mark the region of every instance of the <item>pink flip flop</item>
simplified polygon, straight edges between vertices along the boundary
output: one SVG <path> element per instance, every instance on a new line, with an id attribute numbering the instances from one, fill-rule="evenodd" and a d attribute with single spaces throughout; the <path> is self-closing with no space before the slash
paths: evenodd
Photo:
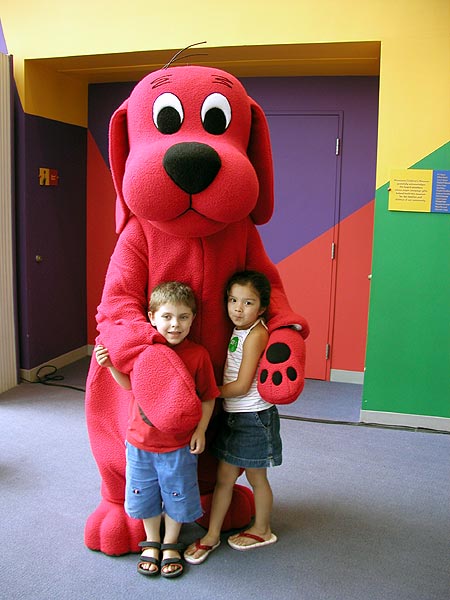
<path id="1" fill-rule="evenodd" d="M 272 533 L 270 538 L 267 540 L 257 535 L 246 532 L 242 532 L 237 536 L 240 537 L 249 538 L 255 541 L 255 543 L 247 545 L 239 545 L 228 539 L 228 544 L 234 549 L 240 551 L 245 551 L 264 546 L 272 544 L 277 542 L 277 536 Z"/>
<path id="2" fill-rule="evenodd" d="M 206 552 L 198 558 L 192 557 L 194 556 L 184 554 L 184 558 L 187 563 L 194 564 L 200 564 L 206 560 L 210 553 L 216 549 L 220 544 L 220 539 L 218 543 L 212 546 L 206 545 L 200 543 L 200 539 L 198 539 L 194 542 L 195 546 L 195 550 L 203 550 Z"/>

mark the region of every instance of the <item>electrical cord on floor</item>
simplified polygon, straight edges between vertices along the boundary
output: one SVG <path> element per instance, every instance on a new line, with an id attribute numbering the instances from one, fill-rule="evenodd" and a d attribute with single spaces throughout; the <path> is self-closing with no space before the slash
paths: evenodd
<path id="1" fill-rule="evenodd" d="M 60 375 L 56 375 L 57 371 L 57 367 L 53 365 L 43 365 L 37 370 L 36 375 L 37 381 L 31 382 L 22 379 L 22 381 L 26 381 L 28 383 L 37 383 L 50 386 L 57 387 L 61 387 L 71 389 L 78 391 L 85 392 L 85 389 L 78 387 L 70 385 L 58 383 L 52 383 L 58 381 L 64 381 L 64 376 Z M 41 376 L 41 371 L 45 369 L 50 369 L 51 371 Z"/>
<path id="2" fill-rule="evenodd" d="M 429 433 L 446 434 L 450 434 L 450 431 L 442 430 L 437 430 L 429 428 L 395 425 L 372 423 L 347 421 L 333 420 L 284 415 L 280 414 L 281 419 L 293 420 L 325 424 L 343 425 L 348 426 L 362 427 L 386 429 L 401 430 L 413 432 Z"/>
<path id="3" fill-rule="evenodd" d="M 283 419 L 317 423 L 361 427 L 401 430 L 415 432 L 446 434 L 450 434 L 450 431 L 440 430 L 436 430 L 428 428 L 371 423 L 347 421 L 323 419 L 284 415 L 280 414 L 280 418 Z M 86 389 L 66 384 L 52 383 L 56 381 L 64 381 L 63 375 L 56 375 L 57 371 L 56 367 L 52 365 L 42 365 L 36 373 L 37 381 L 32 383 L 40 383 L 40 384 L 71 389 L 85 393 Z M 42 376 L 40 374 L 43 369 L 50 369 L 52 371 Z"/>

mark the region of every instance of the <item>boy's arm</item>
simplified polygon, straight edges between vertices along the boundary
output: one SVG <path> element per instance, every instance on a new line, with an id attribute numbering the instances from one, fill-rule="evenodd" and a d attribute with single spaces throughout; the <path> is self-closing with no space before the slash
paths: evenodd
<path id="1" fill-rule="evenodd" d="M 115 380 L 120 386 L 126 390 L 131 390 L 131 384 L 130 377 L 126 374 L 119 371 L 119 370 L 112 366 L 109 367 L 110 372 Z"/>
<path id="2" fill-rule="evenodd" d="M 113 366 L 110 358 L 108 349 L 101 345 L 97 345 L 94 350 L 97 362 L 100 366 L 108 368 L 113 377 L 120 386 L 127 390 L 131 390 L 131 382 L 129 376 L 121 372 Z"/>
<path id="3" fill-rule="evenodd" d="M 201 402 L 202 408 L 202 415 L 200 420 L 191 438 L 190 445 L 190 449 L 192 454 L 200 454 L 204 451 L 205 447 L 205 433 L 213 412 L 215 404 L 215 399 Z"/>

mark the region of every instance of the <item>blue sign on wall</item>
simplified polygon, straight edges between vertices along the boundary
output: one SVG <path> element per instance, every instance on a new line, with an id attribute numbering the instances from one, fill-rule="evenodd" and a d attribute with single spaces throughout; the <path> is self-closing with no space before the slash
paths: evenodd
<path id="1" fill-rule="evenodd" d="M 450 213 L 450 171 L 446 170 L 436 170 L 433 172 L 432 189 L 431 212 L 446 213 Z"/>

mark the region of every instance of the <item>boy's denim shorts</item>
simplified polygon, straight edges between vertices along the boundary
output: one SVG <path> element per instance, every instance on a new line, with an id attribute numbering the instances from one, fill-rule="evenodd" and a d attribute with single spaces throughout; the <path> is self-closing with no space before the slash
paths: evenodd
<path id="1" fill-rule="evenodd" d="M 197 472 L 197 466 L 198 456 L 190 453 L 189 446 L 167 453 L 155 453 L 141 450 L 126 442 L 126 474 L 125 511 L 131 518 L 142 519 L 152 518 L 159 515 L 164 511 L 170 518 L 179 523 L 193 522 L 203 514 L 200 499 Z"/>
<path id="2" fill-rule="evenodd" d="M 282 443 L 280 433 L 280 420 L 276 405 L 265 410 L 256 412 L 222 413 L 218 434 L 212 445 L 212 452 L 218 459 L 230 464 L 243 468 L 262 468 L 281 465 L 282 461 Z"/>

